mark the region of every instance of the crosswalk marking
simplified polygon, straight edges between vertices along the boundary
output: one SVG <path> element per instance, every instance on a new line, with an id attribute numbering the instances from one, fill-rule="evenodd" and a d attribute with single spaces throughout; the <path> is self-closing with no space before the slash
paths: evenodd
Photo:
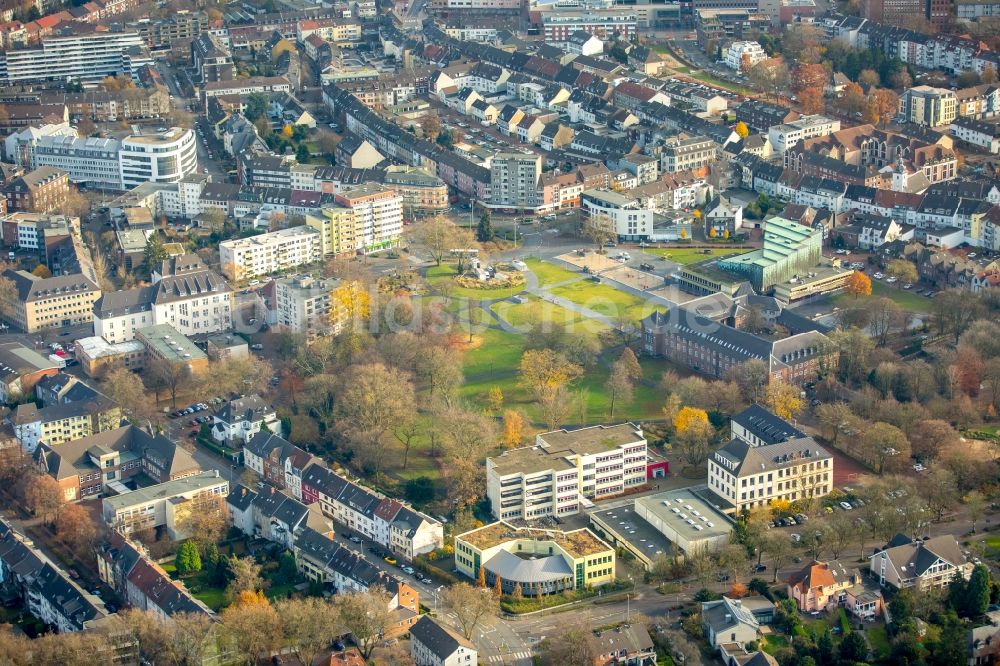
<path id="1" fill-rule="evenodd" d="M 491 655 L 488 659 L 490 663 L 497 664 L 505 663 L 505 658 L 508 663 L 514 663 L 531 658 L 531 653 L 526 651 L 523 652 L 511 653 L 505 656 L 497 655 Z"/>

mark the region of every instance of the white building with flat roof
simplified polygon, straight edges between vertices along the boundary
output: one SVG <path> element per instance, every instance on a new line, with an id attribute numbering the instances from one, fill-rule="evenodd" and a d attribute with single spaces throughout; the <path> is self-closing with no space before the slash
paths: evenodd
<path id="1" fill-rule="evenodd" d="M 767 58 L 767 55 L 757 41 L 734 41 L 728 48 L 724 55 L 724 62 L 731 69 L 742 72 L 746 72 L 755 65 Z"/>
<path id="2" fill-rule="evenodd" d="M 80 137 L 73 133 L 49 133 L 23 139 L 17 148 L 29 161 L 32 169 L 48 166 L 68 171 L 71 182 L 117 190 L 127 190 L 144 183 L 177 183 L 186 176 L 197 172 L 197 156 L 195 136 L 193 130 L 174 127 L 166 129 L 137 129 L 132 135 L 121 140 L 112 138 Z"/>
<path id="3" fill-rule="evenodd" d="M 511 450 L 487 460 L 487 493 L 493 514 L 501 520 L 529 520 L 547 516 L 564 516 L 578 513 L 593 501 L 620 495 L 646 483 L 647 443 L 641 429 L 632 422 L 609 426 L 601 425 L 571 431 L 561 430 L 537 435 L 535 445 Z"/>
<path id="4" fill-rule="evenodd" d="M 309 226 L 297 226 L 246 238 L 228 240 L 219 243 L 221 270 L 228 279 L 237 280 L 252 278 L 293 269 L 322 260 L 323 252 L 320 233 Z"/>
<path id="5" fill-rule="evenodd" d="M 131 75 L 128 53 L 131 49 L 142 49 L 146 45 L 138 32 L 106 30 L 97 31 L 93 27 L 77 23 L 73 29 L 66 28 L 54 35 L 43 38 L 37 47 L 22 49 L 9 49 L 0 53 L 0 83 L 10 85 L 24 82 L 47 81 L 98 81 L 108 76 L 123 74 Z"/>

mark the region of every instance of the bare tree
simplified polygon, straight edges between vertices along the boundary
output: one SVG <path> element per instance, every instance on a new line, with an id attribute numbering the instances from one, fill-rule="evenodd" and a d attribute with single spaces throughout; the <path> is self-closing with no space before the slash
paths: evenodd
<path id="1" fill-rule="evenodd" d="M 191 375 L 190 366 L 185 363 L 175 363 L 165 359 L 154 359 L 147 367 L 145 375 L 146 379 L 154 390 L 164 389 L 170 394 L 172 407 L 176 409 L 176 399 L 178 391 L 182 385 L 190 379 Z"/>
<path id="2" fill-rule="evenodd" d="M 376 476 L 380 474 L 383 453 L 382 438 L 416 410 L 413 385 L 406 373 L 379 363 L 352 366 L 348 379 L 336 400 L 346 430 L 354 442 L 362 447 L 363 453 L 372 465 Z"/>
<path id="3" fill-rule="evenodd" d="M 66 500 L 65 493 L 57 481 L 52 477 L 46 474 L 35 474 L 25 488 L 25 502 L 30 511 L 36 516 L 40 517 L 47 522 L 51 522 L 56 516 Z"/>
<path id="4" fill-rule="evenodd" d="M 334 597 L 341 624 L 350 631 L 364 659 L 367 660 L 383 636 L 388 626 L 391 612 L 390 605 L 390 595 L 381 588 L 375 587 L 363 593 L 353 593 Z"/>
<path id="5" fill-rule="evenodd" d="M 590 214 L 584 222 L 583 233 L 584 237 L 590 240 L 596 245 L 599 251 L 604 245 L 617 239 L 618 235 L 613 221 L 608 215 L 600 214 Z"/>
<path id="6" fill-rule="evenodd" d="M 498 612 L 499 604 L 498 600 L 490 589 L 474 587 L 466 583 L 460 583 L 446 589 L 442 596 L 443 603 L 454 613 L 466 639 L 471 639 L 475 628 L 486 618 L 494 615 Z"/>

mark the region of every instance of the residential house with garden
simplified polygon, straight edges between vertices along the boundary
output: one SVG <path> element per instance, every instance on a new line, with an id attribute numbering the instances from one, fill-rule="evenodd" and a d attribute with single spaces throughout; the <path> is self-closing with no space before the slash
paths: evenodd
<path id="1" fill-rule="evenodd" d="M 955 537 L 951 535 L 943 535 L 923 541 L 917 541 L 898 533 L 890 542 L 869 557 L 870 570 L 881 586 L 896 589 L 914 588 L 922 590 L 946 587 L 957 575 L 966 580 L 971 577 L 974 564 L 967 559 Z"/>

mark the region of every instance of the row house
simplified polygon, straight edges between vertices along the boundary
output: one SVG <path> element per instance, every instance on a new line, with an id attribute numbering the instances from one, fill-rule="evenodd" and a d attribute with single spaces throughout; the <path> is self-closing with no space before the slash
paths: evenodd
<path id="1" fill-rule="evenodd" d="M 24 609 L 40 621 L 60 633 L 82 631 L 108 615 L 103 603 L 98 597 L 88 593 L 72 580 L 66 572 L 55 564 L 24 535 L 18 532 L 6 521 L 0 520 L 0 587 L 7 595 L 22 600 Z"/>
<path id="2" fill-rule="evenodd" d="M 297 537 L 307 526 L 325 533 L 331 533 L 331 527 L 328 520 L 314 507 L 309 507 L 272 486 L 264 486 L 258 490 L 251 489 L 239 484 L 228 495 L 226 501 L 231 525 L 252 539 L 262 538 L 290 549 L 294 546 Z"/>
<path id="3" fill-rule="evenodd" d="M 311 528 L 304 528 L 292 550 L 298 570 L 310 580 L 330 586 L 340 594 L 361 593 L 378 586 L 388 594 L 388 608 L 390 615 L 380 638 L 391 640 L 408 633 L 420 618 L 419 592 L 413 587 L 369 563 L 360 553 L 337 543 L 329 536 Z"/>
<path id="4" fill-rule="evenodd" d="M 162 567 L 150 558 L 143 546 L 128 539 L 119 532 L 113 532 L 109 540 L 97 557 L 98 576 L 124 600 L 129 607 L 152 613 L 162 620 L 168 620 L 180 613 L 204 616 L 211 618 L 216 614 L 192 595 L 183 582 L 172 579 Z"/>
<path id="5" fill-rule="evenodd" d="M 385 548 L 410 559 L 418 555 L 439 548 L 443 543 L 443 527 L 438 521 L 356 484 L 315 462 L 304 471 L 301 484 L 302 500 L 305 504 L 317 503 L 323 514 L 375 541 Z"/>
<path id="6" fill-rule="evenodd" d="M 252 470 L 267 483 L 280 489 L 287 489 L 295 498 L 301 498 L 301 481 L 304 469 L 317 460 L 315 457 L 278 436 L 268 432 L 258 432 L 243 448 L 243 465 Z"/>

